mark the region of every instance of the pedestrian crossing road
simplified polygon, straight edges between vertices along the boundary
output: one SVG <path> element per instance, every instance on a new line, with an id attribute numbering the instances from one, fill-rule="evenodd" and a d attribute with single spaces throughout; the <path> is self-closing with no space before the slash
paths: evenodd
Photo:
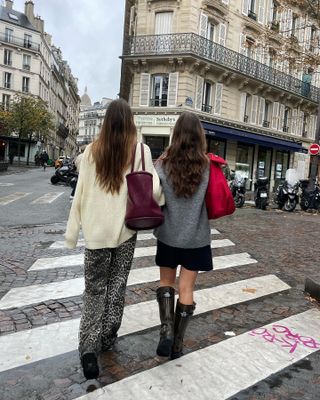
<path id="1" fill-rule="evenodd" d="M 102 386 L 88 395 L 83 387 L 81 393 L 70 392 L 56 399 L 100 399 L 161 399 L 186 400 L 190 399 L 226 400 L 318 351 L 320 347 L 320 312 L 316 307 L 284 318 L 279 317 L 271 323 L 254 322 L 254 326 L 239 334 L 235 333 L 232 318 L 227 322 L 230 333 L 217 343 L 190 351 L 180 359 L 150 365 L 143 364 L 133 373 L 126 373 L 122 378 L 102 380 Z M 239 244 L 221 236 L 219 231 L 211 229 L 214 271 L 200 274 L 208 277 L 207 281 L 213 283 L 195 290 L 196 309 L 194 319 L 216 312 L 222 308 L 250 304 L 277 294 L 281 295 L 291 290 L 290 286 L 274 274 L 254 273 L 259 270 L 259 261 L 246 252 L 238 251 Z M 0 376 L 12 376 L 15 372 L 21 376 L 28 371 L 29 366 L 37 366 L 52 373 L 58 359 L 77 350 L 79 317 L 68 319 L 0 336 Z M 0 300 L 0 311 L 19 309 L 30 305 L 40 305 L 49 300 L 66 299 L 81 295 L 84 289 L 83 277 L 59 281 L 12 288 Z M 133 337 L 143 346 L 138 337 L 147 332 L 157 341 L 159 324 L 158 307 L 155 297 L 151 300 L 136 302 L 125 306 L 123 321 L 119 333 L 121 339 Z M 159 280 L 158 267 L 154 266 L 155 247 L 153 233 L 140 233 L 138 237 L 138 244 L 134 253 L 135 267 L 131 270 L 128 282 L 129 289 L 139 285 L 152 285 Z M 49 272 L 65 268 L 83 267 L 83 251 L 84 241 L 80 239 L 76 250 L 64 250 L 62 240 L 48 244 L 46 255 L 52 251 L 54 256 L 39 258 L 28 268 L 29 273 Z M 242 268 L 252 268 L 251 278 L 234 280 L 223 284 L 215 283 L 214 277 L 221 271 L 241 272 Z M 43 398 L 41 392 L 37 392 L 37 397 L 15 397 L 16 400 Z M 80 366 L 78 361 L 73 361 L 71 356 L 72 371 Z M 49 197 L 39 197 L 38 204 L 48 201 Z M 61 195 L 57 192 L 49 198 L 53 201 Z M 108 374 L 108 367 L 104 367 L 101 374 Z M 187 332 L 186 340 L 193 334 L 191 329 Z M 0 200 L 2 205 L 10 200 L 9 195 L 6 200 Z M 4 394 L 3 400 L 14 398 Z M 216 248 L 223 253 L 215 256 Z M 46 392 L 43 381 L 40 390 Z M 21 391 L 27 390 L 28 381 L 24 390 L 21 382 Z M 154 357 L 154 347 L 149 357 Z M 63 254 L 56 256 L 63 249 Z"/>

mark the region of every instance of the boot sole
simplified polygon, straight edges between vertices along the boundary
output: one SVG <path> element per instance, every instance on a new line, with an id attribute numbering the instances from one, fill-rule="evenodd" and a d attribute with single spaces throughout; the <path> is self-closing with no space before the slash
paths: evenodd
<path id="1" fill-rule="evenodd" d="M 97 360 L 97 357 L 92 353 L 87 353 L 82 357 L 81 361 L 83 369 L 83 373 L 85 377 L 85 378 L 89 380 L 98 378 L 99 374 L 99 368 Z"/>
<path id="2" fill-rule="evenodd" d="M 173 340 L 169 339 L 163 339 L 159 344 L 156 352 L 158 356 L 163 357 L 169 357 L 171 354 L 173 342 Z"/>

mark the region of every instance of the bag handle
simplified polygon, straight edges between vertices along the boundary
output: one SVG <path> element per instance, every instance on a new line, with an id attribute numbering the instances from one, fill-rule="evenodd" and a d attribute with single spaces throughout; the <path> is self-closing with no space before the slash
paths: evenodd
<path id="1" fill-rule="evenodd" d="M 145 163 L 144 152 L 144 148 L 143 143 L 140 143 L 141 151 L 142 170 L 143 171 L 145 171 Z M 132 155 L 131 173 L 132 173 L 134 169 L 135 157 L 137 144 L 137 142 L 133 148 Z"/>

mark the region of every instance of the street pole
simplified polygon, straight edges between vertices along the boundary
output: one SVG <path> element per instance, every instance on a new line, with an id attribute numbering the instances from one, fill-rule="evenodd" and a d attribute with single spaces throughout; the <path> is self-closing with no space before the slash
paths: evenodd
<path id="1" fill-rule="evenodd" d="M 317 176 L 317 171 L 320 160 L 320 154 L 312 156 L 311 157 L 311 164 L 310 177 L 310 181 L 309 188 L 314 189 L 315 184 Z M 316 130 L 315 135 L 315 143 L 320 144 L 320 105 L 319 103 L 318 110 L 318 114 Z"/>

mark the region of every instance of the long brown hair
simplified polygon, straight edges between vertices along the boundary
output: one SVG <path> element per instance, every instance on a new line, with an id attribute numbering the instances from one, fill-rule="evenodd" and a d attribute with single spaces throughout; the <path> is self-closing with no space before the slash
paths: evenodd
<path id="1" fill-rule="evenodd" d="M 204 132 L 199 118 L 194 114 L 190 112 L 183 112 L 175 124 L 171 144 L 162 158 L 163 165 L 175 193 L 179 197 L 183 197 L 187 198 L 192 196 L 198 188 L 201 182 L 203 174 L 209 163 L 208 157 L 206 155 L 206 141 Z"/>
<path id="2" fill-rule="evenodd" d="M 131 161 L 131 157 L 133 146 L 136 142 L 137 134 L 132 112 L 126 101 L 122 99 L 118 99 L 113 101 L 109 104 L 99 136 L 92 146 L 92 156 L 96 166 L 96 170 L 97 180 L 100 186 L 108 192 L 114 194 L 119 192 L 124 179 L 124 173 Z"/>

